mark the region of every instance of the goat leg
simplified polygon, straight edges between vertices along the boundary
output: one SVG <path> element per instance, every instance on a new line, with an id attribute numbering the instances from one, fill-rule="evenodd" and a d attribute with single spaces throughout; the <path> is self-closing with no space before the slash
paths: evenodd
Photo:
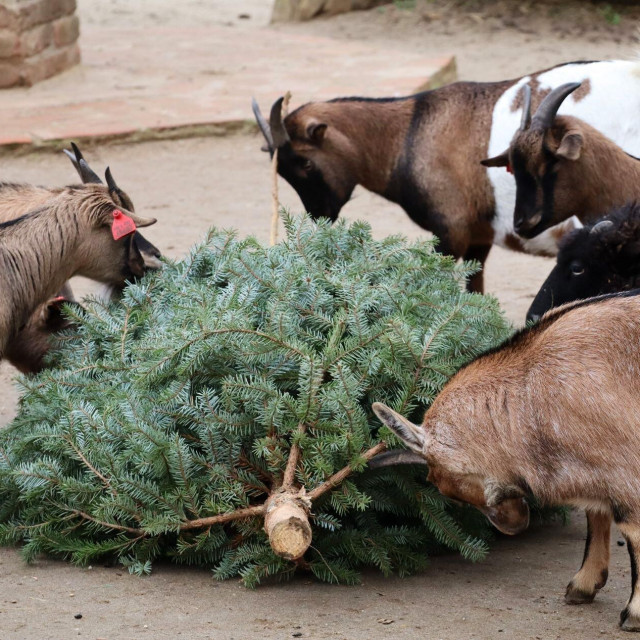
<path id="1" fill-rule="evenodd" d="M 582 604 L 591 603 L 599 590 L 605 585 L 608 577 L 608 570 L 610 551 L 610 534 L 612 515 L 608 512 L 586 510 L 587 522 L 587 537 L 582 565 L 567 587 L 564 600 L 569 604 Z"/>

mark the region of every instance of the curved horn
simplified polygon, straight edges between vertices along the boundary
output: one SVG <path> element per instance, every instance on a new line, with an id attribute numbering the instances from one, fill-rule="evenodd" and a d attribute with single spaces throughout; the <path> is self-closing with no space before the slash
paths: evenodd
<path id="1" fill-rule="evenodd" d="M 272 154 L 275 148 L 269 125 L 266 120 L 262 114 L 258 104 L 254 97 L 252 100 L 252 110 L 257 123 L 267 143 L 268 149 Z"/>
<path id="2" fill-rule="evenodd" d="M 531 87 L 526 83 L 523 87 L 524 92 L 523 101 L 523 110 L 521 123 L 520 128 L 521 131 L 528 129 L 531 123 Z"/>
<path id="3" fill-rule="evenodd" d="M 591 229 L 589 234 L 599 233 L 613 226 L 614 225 L 613 221 L 609 220 L 602 220 L 594 225 Z"/>
<path id="4" fill-rule="evenodd" d="M 281 97 L 275 101 L 271 109 L 270 116 L 270 130 L 274 146 L 274 149 L 283 147 L 290 144 L 290 138 L 287 132 L 282 119 L 282 104 L 285 97 Z"/>
<path id="5" fill-rule="evenodd" d="M 538 129 L 546 129 L 550 127 L 562 103 L 568 96 L 571 93 L 581 86 L 581 83 L 566 83 L 552 90 L 542 101 L 532 119 L 531 127 Z"/>
<path id="6" fill-rule="evenodd" d="M 108 188 L 110 193 L 114 191 L 117 195 L 120 191 L 114 180 L 109 167 L 107 167 L 105 172 L 105 176 L 107 183 Z"/>
<path id="7" fill-rule="evenodd" d="M 427 463 L 425 459 L 417 453 L 406 450 L 398 449 L 379 454 L 370 460 L 369 464 L 369 468 L 381 468 L 394 465 L 403 464 L 417 464 L 427 466 Z"/>
<path id="8" fill-rule="evenodd" d="M 97 184 L 102 184 L 102 181 L 98 175 L 91 169 L 77 146 L 74 142 L 71 142 L 73 153 L 65 148 L 63 151 L 71 161 L 74 167 L 78 173 L 84 185 L 90 183 Z"/>

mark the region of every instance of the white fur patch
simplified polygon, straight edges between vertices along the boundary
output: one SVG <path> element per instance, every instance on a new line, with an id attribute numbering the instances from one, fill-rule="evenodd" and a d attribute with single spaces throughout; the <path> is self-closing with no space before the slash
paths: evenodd
<path id="1" fill-rule="evenodd" d="M 588 79 L 590 83 L 590 93 L 577 102 L 572 94 L 562 103 L 558 114 L 576 116 L 596 128 L 633 156 L 640 156 L 640 62 L 615 60 L 581 64 L 569 64 L 554 68 L 538 76 L 540 90 L 551 89 L 568 82 L 581 82 Z M 488 157 L 496 156 L 508 148 L 514 134 L 520 125 L 522 109 L 511 111 L 511 105 L 521 87 L 530 81 L 530 76 L 526 76 L 504 92 L 494 107 Z M 513 216 L 515 205 L 515 179 L 503 168 L 488 168 L 488 175 L 492 185 L 496 202 L 496 215 L 492 223 L 495 233 L 494 243 L 504 246 L 506 236 L 513 233 Z M 528 252 L 536 252 L 536 245 L 527 241 L 524 248 Z M 549 239 L 540 242 L 548 248 Z"/>

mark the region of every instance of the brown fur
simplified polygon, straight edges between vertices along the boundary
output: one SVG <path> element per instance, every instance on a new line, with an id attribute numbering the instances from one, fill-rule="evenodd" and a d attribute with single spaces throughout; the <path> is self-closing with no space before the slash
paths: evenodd
<path id="1" fill-rule="evenodd" d="M 47 200 L 45 205 L 0 228 L 0 298 L 3 302 L 0 312 L 0 354 L 4 353 L 7 344 L 27 321 L 38 305 L 57 293 L 73 275 L 82 275 L 110 285 L 121 286 L 127 278 L 143 274 L 144 262 L 139 253 L 133 252 L 131 235 L 115 241 L 111 234 L 114 205 L 113 200 L 104 194 L 104 187 L 99 184 L 64 188 L 54 197 Z M 154 219 L 143 219 L 125 211 L 135 222 L 137 226 L 146 226 L 153 223 Z"/>
<path id="2" fill-rule="evenodd" d="M 44 369 L 44 359 L 51 347 L 52 337 L 62 331 L 71 327 L 72 323 L 62 314 L 62 304 L 70 300 L 59 296 L 41 304 L 29 318 L 27 322 L 7 344 L 4 355 L 6 359 L 21 372 L 25 374 L 36 373 Z"/>
<path id="3" fill-rule="evenodd" d="M 67 327 L 67 323 L 53 316 L 59 314 L 58 305 L 54 299 L 41 304 L 32 316 L 11 340 L 4 355 L 22 373 L 34 373 L 42 369 L 44 357 L 50 347 L 50 339 L 53 334 Z M 46 205 L 50 200 L 64 193 L 66 188 L 49 188 L 26 184 L 0 183 L 0 223 L 7 222 Z M 92 192 L 98 191 L 112 200 L 114 205 L 134 212 L 132 201 L 125 192 L 110 193 L 106 186 L 90 185 Z M 147 255 L 143 253 L 145 268 L 158 268 L 159 263 L 155 255 Z M 74 300 L 70 286 L 67 282 L 60 291 L 67 300 Z M 66 191 L 73 190 L 82 191 L 86 187 L 68 187 Z"/>
<path id="4" fill-rule="evenodd" d="M 340 99 L 324 103 L 311 103 L 300 107 L 285 118 L 284 124 L 291 141 L 291 148 L 299 162 L 286 166 L 290 178 L 301 180 L 305 174 L 305 161 L 318 168 L 340 202 L 345 203 L 357 183 L 401 205 L 415 222 L 440 238 L 440 250 L 457 258 L 475 259 L 484 264 L 494 239 L 494 232 L 491 221 L 496 211 L 493 190 L 486 171 L 480 164 L 488 149 L 494 107 L 497 99 L 518 80 L 489 83 L 455 83 L 427 93 L 396 100 Z M 471 283 L 471 290 L 483 291 L 481 272 Z M 338 209 L 329 214 L 322 211 L 314 213 L 311 203 L 306 207 L 315 215 L 331 215 L 334 220 Z M 546 95 L 546 91 L 535 90 L 535 104 Z M 539 71 L 531 76 L 531 83 L 536 89 Z M 308 203 L 313 202 L 312 196 L 306 194 Z"/>
<path id="5" fill-rule="evenodd" d="M 640 324 L 640 295 L 607 297 L 590 303 L 572 303 L 546 314 L 537 326 L 521 333 L 503 347 L 478 359 L 454 375 L 426 413 L 420 428 L 381 405 L 374 405 L 377 415 L 413 449 L 424 456 L 430 468 L 430 479 L 447 494 L 475 505 L 483 511 L 492 506 L 498 511 L 487 515 L 500 529 L 500 518 L 508 518 L 513 530 L 524 517 L 518 515 L 517 491 L 530 492 L 543 503 L 577 505 L 588 509 L 590 536 L 583 566 L 567 588 L 568 602 L 589 602 L 607 578 L 609 523 L 614 516 L 628 540 L 636 540 L 631 553 L 640 554 Z M 635 578 L 633 598 L 623 615 L 627 629 L 640 624 L 640 593 Z"/>
<path id="6" fill-rule="evenodd" d="M 553 213 L 550 219 L 545 221 L 546 228 L 555 225 L 575 215 L 584 223 L 592 222 L 608 211 L 640 197 L 640 162 L 627 154 L 616 144 L 584 121 L 571 116 L 557 116 L 551 128 L 545 131 L 530 129 L 516 133 L 510 147 L 510 156 L 518 152 L 525 160 L 527 173 L 541 178 L 546 170 L 546 160 L 544 148 L 557 157 L 556 171 L 557 176 L 554 190 Z M 568 141 L 568 136 L 578 136 L 574 140 L 582 140 L 581 146 L 577 141 L 579 157 L 575 159 L 563 158 L 561 147 L 563 140 Z M 536 195 L 536 209 L 542 209 L 542 190 L 538 189 Z"/>
<path id="7" fill-rule="evenodd" d="M 493 239 L 493 231 L 490 222 L 494 207 L 493 192 L 485 171 L 478 163 L 487 149 L 493 108 L 496 100 L 512 82 L 498 83 L 458 83 L 429 94 L 427 112 L 416 127 L 412 125 L 416 103 L 416 96 L 396 101 L 368 101 L 350 100 L 307 104 L 289 115 L 284 121 L 295 152 L 309 159 L 318 166 L 331 184 L 340 184 L 342 193 L 347 195 L 356 183 L 399 203 L 407 196 L 407 188 L 399 187 L 399 194 L 394 191 L 394 175 L 408 155 L 412 156 L 413 189 L 428 196 L 434 214 L 424 211 L 409 212 L 414 221 L 440 236 L 442 250 L 457 257 L 464 257 L 472 246 L 486 247 L 485 259 Z M 306 131 L 314 123 L 326 123 L 328 127 L 321 143 L 309 138 Z"/>

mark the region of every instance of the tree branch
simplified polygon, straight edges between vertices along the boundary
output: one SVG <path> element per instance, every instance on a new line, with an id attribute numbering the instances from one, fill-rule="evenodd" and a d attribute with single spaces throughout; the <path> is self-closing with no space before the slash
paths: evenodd
<path id="1" fill-rule="evenodd" d="M 333 475 L 326 481 L 318 486 L 306 495 L 310 500 L 314 501 L 328 491 L 336 487 L 346 478 L 353 473 L 353 469 L 349 466 L 348 465 Z M 385 450 L 387 447 L 386 443 L 381 442 L 364 453 L 363 456 L 367 461 Z"/>
<path id="2" fill-rule="evenodd" d="M 291 447 L 283 478 L 282 487 L 283 490 L 290 490 L 292 487 L 295 480 L 295 475 L 301 451 L 300 446 L 295 442 Z M 306 432 L 306 425 L 303 423 L 299 423 L 297 431 L 300 435 Z"/>
<path id="3" fill-rule="evenodd" d="M 265 505 L 264 504 L 237 510 L 224 514 L 187 521 L 180 526 L 180 531 L 184 531 L 223 523 L 239 519 L 248 518 L 264 514 L 265 510 Z"/>

